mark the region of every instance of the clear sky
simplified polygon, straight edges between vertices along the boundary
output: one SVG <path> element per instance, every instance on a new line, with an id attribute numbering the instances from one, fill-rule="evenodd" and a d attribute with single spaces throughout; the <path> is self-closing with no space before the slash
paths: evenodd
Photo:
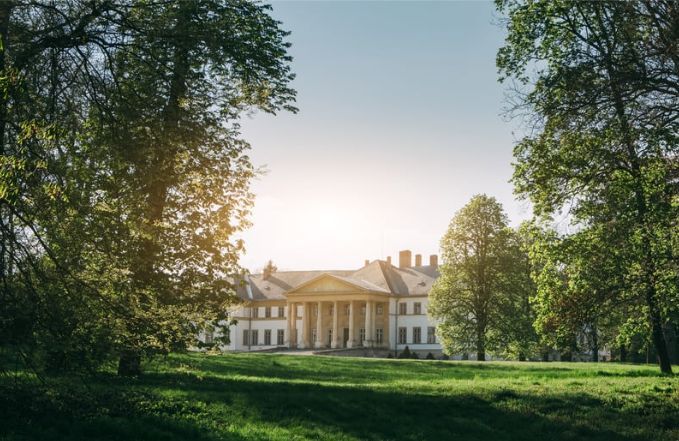
<path id="1" fill-rule="evenodd" d="M 365 259 L 396 258 L 400 249 L 409 249 L 425 256 L 439 252 L 439 241 L 454 214 L 477 192 L 495 196 L 504 206 L 513 226 L 531 215 L 527 203 L 515 200 L 510 182 L 515 125 L 502 116 L 505 87 L 498 83 L 494 55 L 503 42 L 504 30 L 498 25 L 492 2 L 375 2 L 273 1 L 273 14 L 289 31 L 300 113 L 271 116 L 259 113 L 243 120 L 243 135 L 253 146 L 251 157 L 256 166 L 265 166 L 269 173 L 254 182 L 253 189 L 257 196 L 253 216 L 253 227 L 243 235 L 248 251 L 241 264 L 252 270 L 259 270 L 269 258 L 281 269 L 358 269 Z"/>

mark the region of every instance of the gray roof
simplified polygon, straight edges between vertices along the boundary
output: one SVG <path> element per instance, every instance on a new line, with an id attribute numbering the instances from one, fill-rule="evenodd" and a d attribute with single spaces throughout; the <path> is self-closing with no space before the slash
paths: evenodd
<path id="1" fill-rule="evenodd" d="M 427 295 L 438 275 L 437 267 L 430 266 L 422 266 L 406 268 L 398 268 L 385 261 L 376 260 L 357 270 L 278 271 L 271 274 L 265 280 L 262 274 L 245 275 L 237 285 L 237 294 L 244 300 L 285 300 L 287 292 L 322 275 L 327 274 L 371 291 L 388 293 L 399 296 L 418 295 Z"/>

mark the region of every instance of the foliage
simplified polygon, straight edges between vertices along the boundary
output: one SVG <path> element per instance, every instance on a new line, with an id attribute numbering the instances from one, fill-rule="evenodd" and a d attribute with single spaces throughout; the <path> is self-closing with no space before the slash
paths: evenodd
<path id="1" fill-rule="evenodd" d="M 545 219 L 566 212 L 576 231 L 585 230 L 570 241 L 569 252 L 582 254 L 570 263 L 575 266 L 566 282 L 572 289 L 567 291 L 571 304 L 593 289 L 596 309 L 605 310 L 613 295 L 630 307 L 618 314 L 628 319 L 628 324 L 646 321 L 663 371 L 671 371 L 663 328 L 676 313 L 679 273 L 676 256 L 677 220 L 679 216 L 677 144 L 679 117 L 679 59 L 676 55 L 676 23 L 679 12 L 674 1 L 607 2 L 499 0 L 496 5 L 507 17 L 508 37 L 496 57 L 501 80 L 515 80 L 516 112 L 528 116 L 530 131 L 515 148 L 515 171 L 513 180 L 518 193 L 532 201 L 537 216 Z M 606 271 L 597 275 L 593 262 L 605 259 Z M 609 282 L 599 275 L 609 276 L 614 266 L 621 272 Z M 560 283 L 555 277 L 548 283 Z"/>
<path id="2" fill-rule="evenodd" d="M 470 202 L 454 216 L 446 233 L 440 242 L 444 262 L 440 269 L 440 275 L 431 291 L 430 314 L 442 322 L 437 329 L 447 353 L 463 353 L 476 351 L 478 360 L 484 360 L 487 349 L 495 352 L 524 358 L 536 339 L 532 327 L 532 314 L 529 300 L 533 293 L 529 267 L 522 236 L 518 235 L 507 226 L 507 219 L 500 204 L 493 198 L 483 195 L 473 196 Z"/>
<path id="3" fill-rule="evenodd" d="M 183 349 L 194 342 L 198 329 L 227 324 L 226 307 L 235 297 L 227 276 L 239 273 L 238 258 L 244 246 L 234 235 L 247 226 L 252 199 L 248 183 L 256 173 L 247 154 L 249 145 L 239 137 L 238 116 L 257 108 L 266 112 L 295 111 L 286 36 L 265 5 L 244 1 L 195 0 L 152 3 L 138 0 L 82 2 L 78 0 L 46 1 L 0 3 L 0 33 L 2 37 L 0 88 L 0 235 L 0 332 L 2 342 L 37 362 L 60 368 L 94 366 L 111 356 L 122 355 L 121 373 L 137 373 L 141 356 Z"/>

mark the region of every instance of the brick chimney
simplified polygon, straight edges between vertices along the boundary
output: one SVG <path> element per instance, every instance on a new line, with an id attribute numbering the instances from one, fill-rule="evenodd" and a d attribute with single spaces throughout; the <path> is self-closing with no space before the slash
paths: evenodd
<path id="1" fill-rule="evenodd" d="M 410 268 L 412 265 L 412 254 L 410 250 L 403 250 L 399 252 L 399 268 Z"/>
<path id="2" fill-rule="evenodd" d="M 422 266 L 422 255 L 420 254 L 416 254 L 415 257 L 415 266 L 418 267 Z"/>
<path id="3" fill-rule="evenodd" d="M 438 266 L 438 257 L 435 253 L 434 255 L 430 255 L 430 263 L 429 263 L 433 268 L 437 268 Z"/>

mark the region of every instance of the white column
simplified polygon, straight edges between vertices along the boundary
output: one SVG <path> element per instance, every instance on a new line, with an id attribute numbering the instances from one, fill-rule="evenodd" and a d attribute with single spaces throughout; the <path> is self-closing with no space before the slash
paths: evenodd
<path id="1" fill-rule="evenodd" d="M 371 346 L 372 338 L 370 332 L 371 327 L 372 309 L 372 301 L 366 301 L 365 324 L 364 323 L 365 329 L 365 337 L 364 346 Z"/>
<path id="2" fill-rule="evenodd" d="M 333 305 L 333 330 L 331 348 L 338 348 L 340 345 L 340 341 L 338 329 L 338 313 L 339 306 L 336 300 Z"/>
<path id="3" fill-rule="evenodd" d="M 347 348 L 351 348 L 355 346 L 355 338 L 354 331 L 355 333 L 354 324 L 354 301 L 350 301 L 349 304 L 349 339 L 347 343 Z"/>
<path id="4" fill-rule="evenodd" d="M 377 303 L 375 302 L 370 302 L 372 303 L 371 307 L 370 334 L 369 332 L 370 338 L 371 343 L 372 341 L 372 346 L 376 345 L 375 344 L 376 338 L 376 317 Z"/>
<path id="5" fill-rule="evenodd" d="M 288 348 L 297 348 L 297 312 L 296 310 L 297 308 L 295 303 L 289 303 L 288 310 L 288 321 L 289 325 L 288 342 Z"/>
<path id="6" fill-rule="evenodd" d="M 316 334 L 316 338 L 315 347 L 318 348 L 322 347 L 323 343 L 322 326 L 322 304 L 319 300 L 317 303 L 317 313 Z"/>
<path id="7" fill-rule="evenodd" d="M 310 331 L 309 327 L 310 321 L 310 311 L 309 302 L 304 302 L 303 305 L 302 330 L 302 342 L 303 348 L 307 349 L 311 347 L 310 342 Z"/>

